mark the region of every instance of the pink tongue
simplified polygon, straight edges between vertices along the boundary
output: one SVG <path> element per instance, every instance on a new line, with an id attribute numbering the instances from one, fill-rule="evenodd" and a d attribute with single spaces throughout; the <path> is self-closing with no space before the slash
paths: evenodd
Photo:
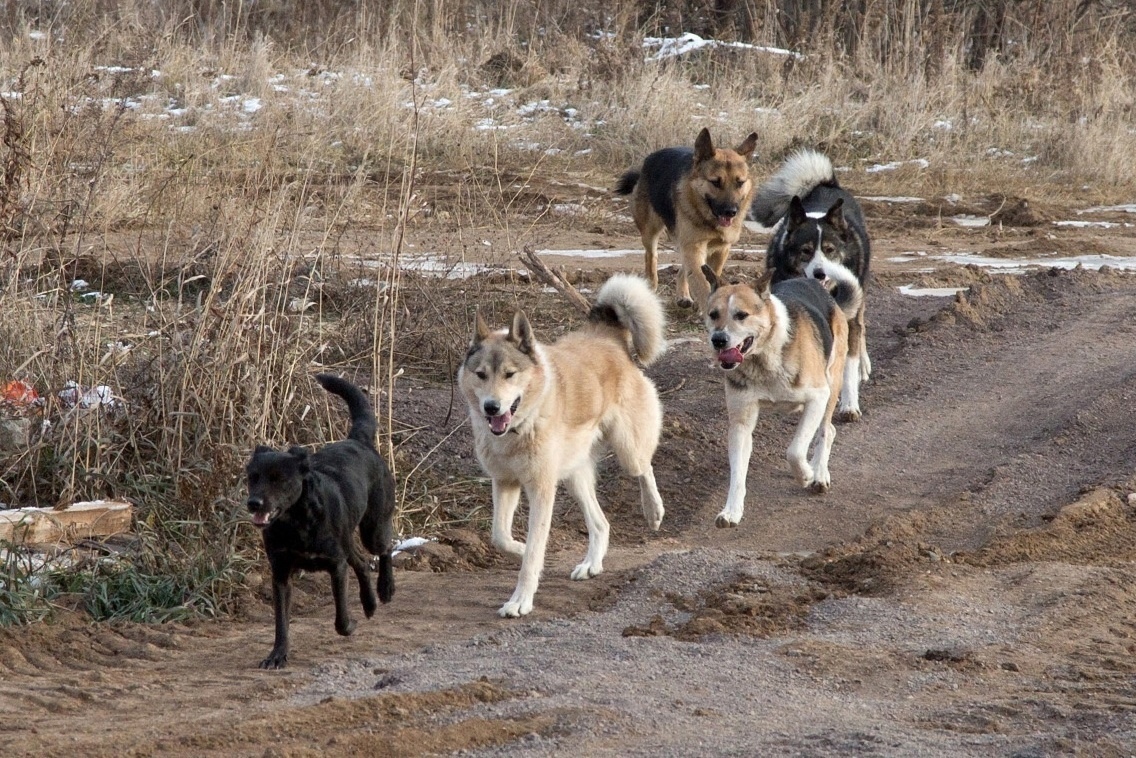
<path id="1" fill-rule="evenodd" d="M 718 353 L 718 359 L 721 364 L 737 364 L 743 362 L 743 356 L 739 348 L 736 347 L 723 350 Z"/>
<path id="2" fill-rule="evenodd" d="M 253 524 L 258 525 L 264 525 L 268 523 L 269 519 L 269 512 L 257 512 L 252 514 L 252 520 Z"/>
<path id="3" fill-rule="evenodd" d="M 507 429 L 512 417 L 512 412 L 508 412 L 495 416 L 489 417 L 491 429 L 494 433 L 502 433 Z"/>
<path id="4" fill-rule="evenodd" d="M 734 218 L 735 217 L 723 216 L 718 216 L 717 219 L 719 226 L 724 227 L 730 226 Z"/>

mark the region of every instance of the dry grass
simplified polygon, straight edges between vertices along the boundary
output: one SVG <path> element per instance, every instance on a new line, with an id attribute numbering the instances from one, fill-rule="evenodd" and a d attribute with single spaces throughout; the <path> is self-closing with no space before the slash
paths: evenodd
<path id="1" fill-rule="evenodd" d="M 406 274 L 407 229 L 436 240 L 450 262 L 498 260 L 554 234 L 558 224 L 591 223 L 592 217 L 549 219 L 549 201 L 533 177 L 608 186 L 618 171 L 658 146 L 686 143 L 703 124 L 729 140 L 757 130 L 759 162 L 768 170 L 795 145 L 818 145 L 855 171 L 879 161 L 925 159 L 930 168 L 888 176 L 860 174 L 857 187 L 902 182 L 905 192 L 960 192 L 993 186 L 1059 193 L 1088 185 L 1092 201 L 1121 197 L 1133 188 L 1136 19 L 1124 3 L 878 0 L 853 13 L 834 2 L 678 2 L 673 4 L 461 1 L 223 3 L 167 1 L 117 3 L 14 3 L 0 14 L 0 239 L 0 379 L 26 378 L 48 397 L 45 426 L 27 448 L 0 460 L 0 501 L 22 505 L 106 496 L 133 497 L 151 525 L 198 524 L 193 539 L 216 533 L 240 547 L 229 526 L 240 496 L 240 464 L 255 443 L 317 443 L 337 436 L 343 415 L 308 379 L 314 366 L 332 367 L 370 387 L 386 426 L 384 445 L 404 478 L 404 529 L 426 530 L 484 505 L 458 484 L 438 480 L 423 458 L 405 460 L 391 408 L 400 368 L 436 380 L 452 375 L 468 330 L 470 301 L 488 296 L 506 304 L 531 295 L 524 282 L 477 279 L 458 284 Z M 722 47 L 655 61 L 643 37 L 683 32 L 792 48 L 800 56 Z M 118 412 L 67 410 L 53 396 L 68 381 L 113 387 L 126 403 Z M 481 248 L 477 231 L 490 227 L 503 243 L 494 255 Z M 114 299 L 81 297 L 70 289 L 77 277 Z M 438 508 L 438 493 L 461 508 Z"/>

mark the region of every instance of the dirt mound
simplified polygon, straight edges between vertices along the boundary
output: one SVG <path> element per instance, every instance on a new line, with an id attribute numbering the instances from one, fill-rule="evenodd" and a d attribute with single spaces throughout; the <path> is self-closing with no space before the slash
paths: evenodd
<path id="1" fill-rule="evenodd" d="M 1059 561 L 1064 563 L 1120 566 L 1136 561 L 1136 508 L 1127 501 L 1127 495 L 1111 489 L 1095 489 L 1078 501 L 1064 507 L 1042 528 L 1013 532 L 994 537 L 986 546 L 975 552 L 956 556 L 958 561 L 985 567 L 1036 561 Z"/>
<path id="2" fill-rule="evenodd" d="M 829 597 L 830 591 L 811 583 L 803 586 L 781 584 L 750 576 L 742 576 L 724 585 L 708 588 L 692 596 L 670 593 L 666 597 L 677 610 L 689 615 L 687 620 L 669 625 L 661 615 L 656 615 L 644 626 L 628 626 L 623 631 L 623 636 L 671 636 L 681 640 L 695 640 L 707 635 L 733 634 L 765 638 L 803 627 L 805 617 L 814 604 Z"/>

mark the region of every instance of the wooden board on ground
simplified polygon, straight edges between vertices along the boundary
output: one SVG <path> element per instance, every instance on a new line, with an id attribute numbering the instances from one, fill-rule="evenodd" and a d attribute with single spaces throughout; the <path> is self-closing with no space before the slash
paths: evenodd
<path id="1" fill-rule="evenodd" d="M 129 531 L 131 526 L 132 504 L 124 501 L 99 501 L 73 503 L 65 509 L 31 508 L 0 510 L 0 542 L 19 544 L 36 544 L 68 542 L 91 538 L 104 537 Z"/>

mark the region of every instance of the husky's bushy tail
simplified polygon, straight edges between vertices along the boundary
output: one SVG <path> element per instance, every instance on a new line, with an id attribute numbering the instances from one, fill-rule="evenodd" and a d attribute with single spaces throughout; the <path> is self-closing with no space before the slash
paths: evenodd
<path id="1" fill-rule="evenodd" d="M 374 440 L 377 429 L 377 421 L 367 398 L 361 390 L 351 383 L 339 377 L 329 374 L 317 374 L 316 379 L 327 391 L 340 397 L 346 402 L 349 411 L 351 423 L 347 438 L 363 443 L 369 447 L 374 448 L 376 444 Z"/>
<path id="2" fill-rule="evenodd" d="M 665 351 L 665 315 L 661 303 L 646 280 L 640 277 L 626 274 L 615 274 L 600 289 L 589 316 L 590 320 L 619 326 L 630 333 L 633 348 L 642 364 L 649 365 L 658 359 Z"/>
<path id="3" fill-rule="evenodd" d="M 863 289 L 855 278 L 838 280 L 831 292 L 833 298 L 838 306 L 848 319 L 854 318 L 859 311 L 863 302 Z"/>
<path id="4" fill-rule="evenodd" d="M 794 196 L 803 198 L 818 186 L 825 185 L 839 187 L 831 161 L 826 155 L 810 149 L 802 149 L 791 155 L 774 176 L 765 182 L 757 191 L 749 212 L 749 218 L 767 227 L 773 226 L 784 217 Z"/>

